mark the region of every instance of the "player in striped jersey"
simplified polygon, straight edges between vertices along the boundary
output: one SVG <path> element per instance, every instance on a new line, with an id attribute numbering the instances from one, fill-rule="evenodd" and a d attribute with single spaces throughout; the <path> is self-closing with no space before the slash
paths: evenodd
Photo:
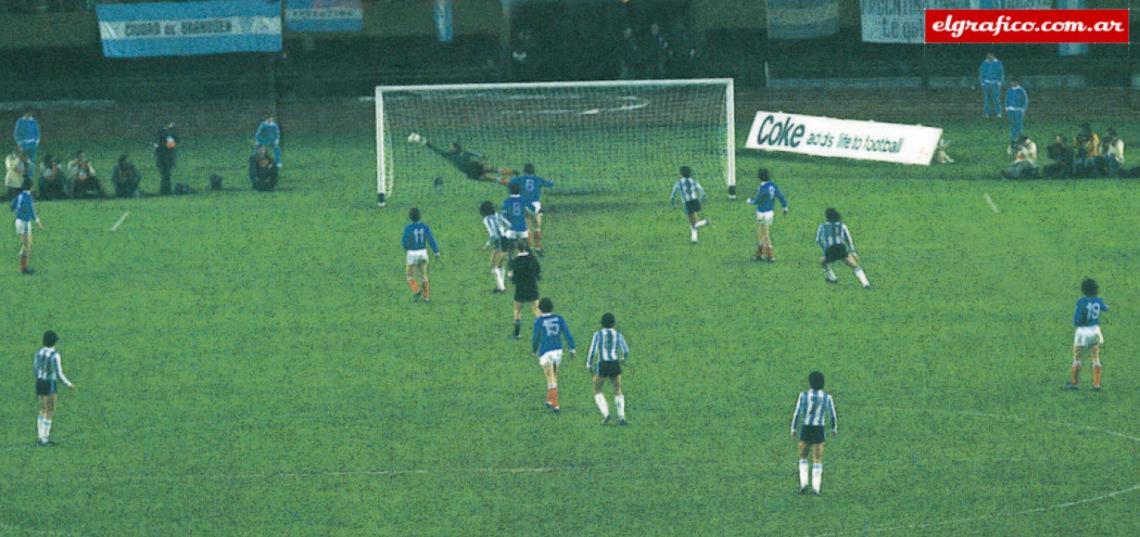
<path id="1" fill-rule="evenodd" d="M 679 196 L 684 205 L 684 209 L 691 226 L 691 243 L 698 243 L 698 229 L 708 224 L 708 219 L 701 219 L 699 214 L 702 208 L 701 204 L 707 195 L 699 183 L 692 177 L 693 173 L 689 166 L 683 166 L 679 169 L 681 177 L 673 187 L 670 197 L 670 204 L 672 208 L 676 208 L 676 200 Z"/>
<path id="2" fill-rule="evenodd" d="M 527 162 L 524 166 L 524 175 L 510 179 L 509 184 L 520 184 L 521 196 L 530 208 L 525 214 L 528 224 L 529 233 L 528 243 L 534 253 L 541 256 L 543 251 L 541 242 L 542 234 L 541 230 L 542 216 L 541 193 L 543 188 L 554 188 L 554 183 L 547 179 L 537 176 L 534 164 Z"/>
<path id="3" fill-rule="evenodd" d="M 755 205 L 756 209 L 758 249 L 752 257 L 754 261 L 764 260 L 768 262 L 774 262 L 774 256 L 770 234 L 770 229 L 774 219 L 775 203 L 778 199 L 783 208 L 783 213 L 787 216 L 789 209 L 785 197 L 776 184 L 770 181 L 768 169 L 760 168 L 757 175 L 761 183 L 755 195 L 747 200 L 749 204 Z"/>
<path id="4" fill-rule="evenodd" d="M 841 260 L 850 267 L 865 289 L 870 289 L 871 286 L 863 270 L 858 264 L 859 259 L 847 226 L 843 223 L 840 215 L 836 209 L 828 207 L 825 211 L 826 221 L 819 226 L 816 237 L 816 242 L 824 252 L 821 261 L 827 283 L 837 283 L 837 278 L 831 268 L 831 263 Z"/>
<path id="5" fill-rule="evenodd" d="M 35 211 L 31 191 L 32 183 L 31 179 L 25 179 L 22 185 L 22 191 L 12 200 L 11 208 L 15 215 L 15 230 L 20 239 L 21 248 L 19 254 L 20 272 L 25 275 L 31 275 L 35 272 L 28 265 L 32 247 L 32 221 L 42 230 L 43 226 Z"/>
<path id="6" fill-rule="evenodd" d="M 800 455 L 799 465 L 800 493 L 807 493 L 809 485 L 817 496 L 821 492 L 822 466 L 826 436 L 825 427 L 827 418 L 831 421 L 833 435 L 837 434 L 837 420 L 832 396 L 823 391 L 825 383 L 824 375 L 818 371 L 812 371 L 808 378 L 810 389 L 799 394 L 791 424 L 791 434 L 794 439 L 797 435 L 797 425 L 801 425 L 800 430 L 798 447 Z M 809 481 L 809 469 L 807 457 L 810 449 L 812 457 L 811 478 Z"/>
<path id="7" fill-rule="evenodd" d="M 50 435 L 56 403 L 56 382 L 61 382 L 69 388 L 74 390 L 75 386 L 64 374 L 62 369 L 60 353 L 54 348 L 59 339 L 55 332 L 48 330 L 43 335 L 43 347 L 35 354 L 34 363 L 34 371 L 36 379 L 35 390 L 40 403 L 40 410 L 37 420 L 37 431 L 38 445 L 43 446 L 54 445 L 50 440 Z"/>
<path id="8" fill-rule="evenodd" d="M 409 219 L 413 222 L 405 227 L 402 238 L 402 244 L 406 252 L 406 275 L 408 284 L 412 292 L 414 301 L 430 302 L 430 286 L 428 272 L 428 257 L 427 248 L 429 244 L 437 260 L 442 256 L 440 250 L 429 227 L 420 221 L 421 215 L 418 208 L 410 208 L 409 213 Z M 422 288 L 417 280 L 417 276 L 422 282 Z"/>
<path id="9" fill-rule="evenodd" d="M 1089 349 L 1093 366 L 1093 390 L 1098 392 L 1101 388 L 1101 377 L 1100 346 L 1104 341 L 1099 325 L 1101 313 L 1108 311 L 1108 307 L 1098 295 L 1099 291 L 1097 282 L 1089 277 L 1081 282 L 1081 288 L 1083 295 L 1077 302 L 1073 318 L 1073 323 L 1076 328 L 1073 349 L 1073 360 L 1071 368 L 1071 381 L 1065 385 L 1065 389 L 1078 390 L 1079 372 L 1081 368 L 1081 355 L 1082 349 Z"/>
<path id="10" fill-rule="evenodd" d="M 629 349 L 623 334 L 614 329 L 616 319 L 612 313 L 605 313 L 601 319 L 601 329 L 593 334 L 585 366 L 593 375 L 594 400 L 603 417 L 602 425 L 608 424 L 610 418 L 609 407 L 602 390 L 606 378 L 611 379 L 614 387 L 614 401 L 617 411 L 619 425 L 627 425 L 625 414 L 625 399 L 622 392 L 621 377 L 622 372 L 621 363 L 628 359 Z"/>
<path id="11" fill-rule="evenodd" d="M 488 241 L 484 245 L 483 249 L 491 248 L 490 266 L 491 272 L 495 280 L 496 287 L 490 292 L 493 294 L 505 293 L 505 277 L 506 269 L 504 268 L 506 253 L 509 249 L 506 232 L 510 227 L 510 222 L 500 213 L 496 212 L 494 205 L 491 201 L 483 201 L 480 205 L 480 212 L 483 224 L 489 235 Z"/>
<path id="12" fill-rule="evenodd" d="M 539 303 L 540 316 L 536 318 L 533 328 L 532 337 L 532 354 L 539 358 L 539 362 L 547 382 L 547 393 L 545 405 L 556 413 L 560 412 L 557 385 L 557 372 L 562 359 L 563 351 L 562 338 L 565 337 L 572 358 L 576 353 L 576 345 L 566 322 L 562 316 L 553 313 L 553 304 L 550 298 L 542 298 Z"/>

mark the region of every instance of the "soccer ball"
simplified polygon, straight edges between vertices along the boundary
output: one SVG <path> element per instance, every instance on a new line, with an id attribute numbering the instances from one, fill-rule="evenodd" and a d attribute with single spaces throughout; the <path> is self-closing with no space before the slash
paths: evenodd
<path id="1" fill-rule="evenodd" d="M 409 143 L 421 143 L 423 140 L 422 136 L 417 133 L 414 133 L 414 132 L 409 135 L 407 139 Z"/>

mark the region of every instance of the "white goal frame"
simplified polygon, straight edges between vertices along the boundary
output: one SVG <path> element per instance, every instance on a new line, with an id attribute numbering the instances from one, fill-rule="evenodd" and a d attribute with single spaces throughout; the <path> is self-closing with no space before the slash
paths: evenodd
<path id="1" fill-rule="evenodd" d="M 468 90 L 484 91 L 489 90 L 598 88 L 692 86 L 721 86 L 725 87 L 726 138 L 725 183 L 730 193 L 734 192 L 736 184 L 735 147 L 734 79 L 730 78 L 707 78 L 705 79 L 679 79 L 657 80 L 559 82 L 519 83 L 499 83 L 420 85 L 376 86 L 374 94 L 376 123 L 377 159 L 377 186 L 379 206 L 384 206 L 387 198 L 391 195 L 395 177 L 394 170 L 388 170 L 385 161 L 385 148 L 384 143 L 385 129 L 384 92 L 414 91 L 419 92 Z"/>

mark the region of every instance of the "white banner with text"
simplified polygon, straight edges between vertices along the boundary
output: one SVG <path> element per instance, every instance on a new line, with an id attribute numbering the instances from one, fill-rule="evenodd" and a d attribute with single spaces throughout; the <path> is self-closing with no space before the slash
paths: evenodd
<path id="1" fill-rule="evenodd" d="M 746 147 L 751 149 L 787 152 L 827 157 L 837 157 L 861 160 L 872 160 L 921 165 L 929 165 L 942 134 L 942 129 L 924 126 L 837 119 L 824 117 L 760 111 L 756 115 L 746 141 Z"/>

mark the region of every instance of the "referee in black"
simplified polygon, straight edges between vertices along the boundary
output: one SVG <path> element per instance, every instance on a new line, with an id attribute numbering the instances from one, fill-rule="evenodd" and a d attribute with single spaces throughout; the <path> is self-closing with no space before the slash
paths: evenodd
<path id="1" fill-rule="evenodd" d="M 540 277 L 541 268 L 536 258 L 530 254 L 529 248 L 524 240 L 519 243 L 517 256 L 511 260 L 508 266 L 508 275 L 515 286 L 515 290 L 513 306 L 513 332 L 512 339 L 520 339 L 522 309 L 524 304 L 529 304 L 535 317 L 539 317 L 538 302 L 539 298 L 538 281 Z"/>

